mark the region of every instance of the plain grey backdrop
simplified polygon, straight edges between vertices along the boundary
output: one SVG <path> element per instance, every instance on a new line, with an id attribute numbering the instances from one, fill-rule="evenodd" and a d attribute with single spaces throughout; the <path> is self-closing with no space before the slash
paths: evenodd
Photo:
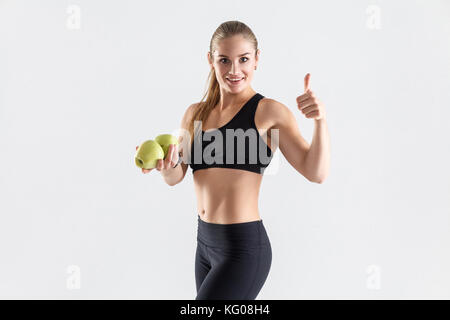
<path id="1" fill-rule="evenodd" d="M 311 72 L 311 88 L 325 106 L 331 141 L 331 173 L 323 184 L 311 183 L 290 166 L 278 149 L 262 182 L 259 203 L 260 213 L 272 244 L 273 258 L 270 274 L 257 299 L 450 299 L 450 151 L 448 139 L 450 135 L 450 1 L 205 1 L 40 1 L 0 0 L 0 299 L 195 299 L 194 267 L 197 225 L 197 208 L 191 168 L 182 183 L 170 188 L 156 170 L 145 176 L 134 164 L 135 146 L 162 133 L 177 133 L 185 109 L 203 96 L 209 70 L 206 55 L 213 32 L 225 20 L 240 20 L 253 30 L 259 42 L 260 60 L 252 85 L 256 91 L 289 107 L 297 118 L 301 134 L 311 143 L 315 123 L 298 111 L 295 98 L 303 92 L 303 75 Z"/>

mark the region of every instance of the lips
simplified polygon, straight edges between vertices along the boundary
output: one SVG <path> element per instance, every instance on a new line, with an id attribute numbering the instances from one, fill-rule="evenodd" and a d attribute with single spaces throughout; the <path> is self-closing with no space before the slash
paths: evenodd
<path id="1" fill-rule="evenodd" d="M 245 78 L 246 77 L 241 77 L 243 78 L 226 78 L 227 82 L 231 84 L 232 85 L 236 85 L 241 83 Z M 239 79 L 239 81 L 231 81 L 233 80 L 237 80 L 235 79 Z"/>

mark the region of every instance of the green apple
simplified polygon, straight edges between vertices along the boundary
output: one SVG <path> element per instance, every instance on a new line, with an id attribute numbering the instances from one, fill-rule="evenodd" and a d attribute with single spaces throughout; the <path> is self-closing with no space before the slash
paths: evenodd
<path id="1" fill-rule="evenodd" d="M 160 134 L 162 135 L 158 135 L 154 140 L 155 141 L 161 146 L 164 152 L 164 159 L 167 155 L 168 149 L 169 149 L 169 145 L 172 144 L 178 145 L 178 140 L 174 135 L 168 134 Z"/>
<path id="2" fill-rule="evenodd" d="M 153 140 L 147 140 L 139 146 L 136 151 L 135 160 L 135 164 L 139 167 L 145 169 L 149 169 L 157 167 L 157 161 L 164 158 L 164 152 L 162 148 L 158 143 Z"/>

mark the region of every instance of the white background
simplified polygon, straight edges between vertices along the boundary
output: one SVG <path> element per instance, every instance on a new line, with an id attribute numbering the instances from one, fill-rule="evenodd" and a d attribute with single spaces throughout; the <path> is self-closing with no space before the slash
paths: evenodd
<path id="1" fill-rule="evenodd" d="M 209 70 L 206 56 L 212 34 L 222 21 L 241 20 L 255 32 L 262 55 L 251 86 L 258 92 L 288 106 L 296 116 L 302 135 L 311 142 L 315 122 L 298 111 L 295 98 L 303 92 L 303 75 L 311 72 L 311 88 L 325 105 L 331 140 L 331 171 L 323 184 L 311 183 L 290 166 L 278 149 L 271 165 L 272 173 L 264 175 L 259 202 L 260 213 L 272 244 L 273 260 L 269 276 L 257 299 L 450 299 L 450 170 L 449 125 L 450 89 L 450 1 L 105 1 L 0 1 L 0 298 L 79 299 L 195 299 L 194 261 L 196 244 L 197 210 L 191 168 L 182 183 L 170 188 L 156 170 L 145 176 L 134 164 L 135 146 L 162 133 L 176 133 L 186 107 L 202 98 Z"/>

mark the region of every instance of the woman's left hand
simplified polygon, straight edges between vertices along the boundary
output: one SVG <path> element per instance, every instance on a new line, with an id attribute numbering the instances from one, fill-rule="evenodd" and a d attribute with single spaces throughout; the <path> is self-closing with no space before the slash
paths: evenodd
<path id="1" fill-rule="evenodd" d="M 323 105 L 321 101 L 317 99 L 313 92 L 311 91 L 309 83 L 310 75 L 311 74 L 307 73 L 304 79 L 304 87 L 305 93 L 301 95 L 296 98 L 298 109 L 304 114 L 306 118 L 312 118 L 318 120 L 325 119 L 326 113 Z"/>

